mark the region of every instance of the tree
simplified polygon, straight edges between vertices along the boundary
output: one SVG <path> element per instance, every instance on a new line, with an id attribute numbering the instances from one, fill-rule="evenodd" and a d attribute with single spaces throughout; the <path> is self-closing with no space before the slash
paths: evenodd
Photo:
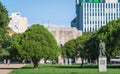
<path id="1" fill-rule="evenodd" d="M 74 39 L 72 40 L 71 40 L 67 42 L 66 42 L 62 48 L 62 53 L 63 57 L 69 58 L 73 58 L 76 54 L 76 44 Z"/>
<path id="2" fill-rule="evenodd" d="M 98 58 L 99 54 L 99 40 L 103 40 L 105 42 L 106 46 L 106 53 L 108 61 L 110 61 L 110 57 L 116 56 L 116 55 L 120 54 L 120 49 L 119 51 L 120 47 L 120 33 L 119 35 L 120 31 L 120 19 L 116 20 L 110 22 L 106 25 L 102 27 L 96 32 L 92 35 L 90 39 L 87 43 L 88 43 L 87 46 L 88 48 L 89 46 L 89 53 L 91 57 L 91 58 L 96 59 L 94 58 Z"/>
<path id="3" fill-rule="evenodd" d="M 88 56 L 88 51 L 87 53 L 88 49 L 86 47 L 85 49 L 86 43 L 89 38 L 88 36 L 83 36 L 85 35 L 79 37 L 75 40 L 76 42 L 76 47 L 77 45 L 76 49 L 77 47 L 77 53 L 78 55 L 77 56 L 81 57 L 82 62 L 81 67 L 82 67 L 84 63 L 84 58 L 85 60 Z"/>
<path id="4" fill-rule="evenodd" d="M 55 39 L 51 33 L 45 28 L 41 25 L 37 24 L 32 25 L 25 33 L 24 33 L 19 36 L 17 37 L 19 38 L 15 38 L 14 42 L 12 43 L 11 50 L 9 51 L 16 51 L 14 52 L 15 53 L 11 52 L 11 54 L 13 57 L 16 56 L 16 58 L 25 59 L 31 59 L 34 65 L 34 68 L 38 68 L 39 61 L 43 58 L 48 59 L 48 58 L 53 59 L 57 57 L 58 56 L 57 47 L 58 49 L 57 43 Z"/>
<path id="5" fill-rule="evenodd" d="M 85 48 L 86 44 L 86 40 L 87 41 L 89 37 L 87 36 L 81 36 L 76 39 L 71 40 L 65 43 L 63 47 L 62 48 L 62 53 L 63 57 L 72 58 L 76 56 L 77 56 L 81 57 L 82 61 L 81 68 L 83 66 L 83 62 L 84 60 L 87 56 L 87 50 L 89 50 Z"/>
<path id="6" fill-rule="evenodd" d="M 0 1 L 0 56 L 2 57 L 10 55 L 9 54 L 7 50 L 8 47 L 10 43 L 9 39 L 11 38 L 7 35 L 7 33 L 6 32 L 8 28 L 9 19 L 8 15 L 8 11 L 6 9 L 4 5 L 3 7 L 3 5 Z"/>

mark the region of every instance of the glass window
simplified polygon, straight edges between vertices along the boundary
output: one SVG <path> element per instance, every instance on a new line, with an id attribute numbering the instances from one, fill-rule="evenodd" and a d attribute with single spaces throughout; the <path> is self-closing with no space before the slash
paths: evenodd
<path id="1" fill-rule="evenodd" d="M 92 8 L 94 8 L 94 4 L 92 2 Z"/>
<path id="2" fill-rule="evenodd" d="M 118 7 L 118 2 L 116 5 L 117 9 Z"/>
<path id="3" fill-rule="evenodd" d="M 108 8 L 110 8 L 110 2 L 108 5 Z"/>
<path id="4" fill-rule="evenodd" d="M 111 8 L 113 8 L 113 3 L 111 3 Z"/>
<path id="5" fill-rule="evenodd" d="M 115 9 L 116 5 L 114 2 L 114 7 Z"/>

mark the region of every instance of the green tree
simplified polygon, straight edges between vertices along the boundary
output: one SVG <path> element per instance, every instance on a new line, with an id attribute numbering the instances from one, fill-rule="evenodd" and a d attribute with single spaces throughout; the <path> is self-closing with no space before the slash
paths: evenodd
<path id="1" fill-rule="evenodd" d="M 63 47 L 62 48 L 62 53 L 63 57 L 70 58 L 71 58 L 75 57 L 76 53 L 76 44 L 74 39 L 72 40 L 71 40 L 65 43 Z"/>
<path id="2" fill-rule="evenodd" d="M 115 56 L 119 54 L 120 54 L 120 33 L 119 35 L 120 31 L 120 19 L 117 20 L 115 20 L 110 22 L 106 25 L 100 28 L 97 32 L 92 35 L 90 39 L 87 43 L 88 43 L 87 46 L 88 46 L 90 50 L 89 51 L 91 58 L 96 59 L 94 58 L 98 58 L 99 54 L 99 40 L 103 40 L 105 42 L 106 46 L 106 54 L 109 62 L 110 58 L 111 57 Z"/>
<path id="3" fill-rule="evenodd" d="M 8 11 L 6 9 L 4 5 L 3 7 L 3 5 L 0 1 L 0 56 L 2 57 L 10 55 L 9 54 L 7 50 L 8 47 L 10 42 L 9 41 L 10 37 L 8 36 L 6 32 L 8 28 L 9 19 L 8 15 Z"/>
<path id="4" fill-rule="evenodd" d="M 74 56 L 81 57 L 82 58 L 82 62 L 81 67 L 83 66 L 83 62 L 86 57 L 87 59 L 87 54 L 88 56 L 87 51 L 88 49 L 85 48 L 86 44 L 86 41 L 90 38 L 87 36 L 81 36 L 76 39 L 71 40 L 65 43 L 63 47 L 62 48 L 62 53 L 63 57 L 71 58 L 76 57 Z"/>
<path id="5" fill-rule="evenodd" d="M 86 47 L 86 43 L 89 38 L 88 36 L 83 36 L 85 35 L 78 37 L 76 40 L 76 44 L 77 48 L 76 46 L 77 50 L 77 56 L 81 57 L 82 62 L 81 67 L 83 66 L 84 62 L 84 61 L 88 56 L 88 49 Z"/>
<path id="6" fill-rule="evenodd" d="M 12 52 L 11 53 L 13 57 L 16 56 L 16 58 L 25 59 L 31 59 L 34 65 L 34 68 L 38 68 L 39 61 L 43 58 L 48 59 L 48 58 L 53 59 L 57 57 L 58 55 L 58 50 L 57 50 L 58 48 L 57 43 L 55 39 L 51 33 L 45 28 L 42 26 L 38 24 L 35 24 L 31 26 L 27 31 L 16 38 L 12 44 L 14 46 L 11 46 L 11 50 L 10 51 L 14 51 L 14 53 Z"/>

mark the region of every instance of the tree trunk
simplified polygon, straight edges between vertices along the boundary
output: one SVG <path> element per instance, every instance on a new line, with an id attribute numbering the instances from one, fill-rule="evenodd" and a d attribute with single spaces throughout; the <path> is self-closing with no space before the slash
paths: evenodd
<path id="1" fill-rule="evenodd" d="M 36 68 L 37 69 L 38 68 L 40 59 L 32 59 L 32 61 L 35 69 Z"/>
<path id="2" fill-rule="evenodd" d="M 82 64 L 81 62 L 81 67 L 83 67 L 84 61 L 83 57 L 82 59 L 81 57 Z"/>
<path id="3" fill-rule="evenodd" d="M 107 57 L 107 63 L 110 64 L 110 57 Z"/>

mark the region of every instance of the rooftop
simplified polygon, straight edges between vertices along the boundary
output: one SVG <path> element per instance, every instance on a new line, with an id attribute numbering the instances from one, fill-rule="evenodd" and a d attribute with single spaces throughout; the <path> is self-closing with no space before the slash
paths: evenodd
<path id="1" fill-rule="evenodd" d="M 120 2 L 120 0 L 76 0 L 76 3 L 116 3 Z"/>

